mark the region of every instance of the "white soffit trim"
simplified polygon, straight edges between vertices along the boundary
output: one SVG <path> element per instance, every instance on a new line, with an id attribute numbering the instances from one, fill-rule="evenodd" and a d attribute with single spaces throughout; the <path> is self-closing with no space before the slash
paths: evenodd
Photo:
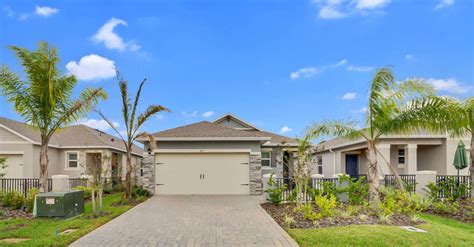
<path id="1" fill-rule="evenodd" d="M 9 128 L 2 124 L 0 124 L 0 128 L 1 127 L 14 134 L 31 143 L 34 143 L 34 141 L 19 133 Z"/>
<path id="2" fill-rule="evenodd" d="M 205 153 L 251 153 L 251 149 L 154 149 L 153 152 L 156 153 Z"/>
<path id="3" fill-rule="evenodd" d="M 156 142 L 157 141 L 266 141 L 272 139 L 269 137 L 155 137 Z"/>
<path id="4" fill-rule="evenodd" d="M 265 143 L 261 145 L 263 146 L 274 147 L 278 147 L 293 146 L 298 146 L 298 143 L 283 143 L 285 144 L 277 143 Z"/>
<path id="5" fill-rule="evenodd" d="M 24 151 L 0 151 L 0 155 L 23 155 L 24 153 Z"/>

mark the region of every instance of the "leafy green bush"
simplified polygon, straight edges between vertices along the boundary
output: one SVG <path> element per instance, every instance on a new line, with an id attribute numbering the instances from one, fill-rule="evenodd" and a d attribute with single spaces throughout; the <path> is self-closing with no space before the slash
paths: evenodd
<path id="1" fill-rule="evenodd" d="M 338 191 L 338 190 L 335 184 L 331 182 L 324 182 L 322 183 L 323 191 L 323 195 L 328 196 L 335 196 L 337 199 Z"/>
<path id="2" fill-rule="evenodd" d="M 0 209 L 0 217 L 3 217 L 5 215 L 4 211 L 1 211 Z"/>
<path id="3" fill-rule="evenodd" d="M 295 203 L 297 199 L 297 192 L 296 188 L 295 188 L 291 190 L 287 197 L 287 200 L 293 203 Z"/>
<path id="4" fill-rule="evenodd" d="M 277 182 L 274 180 L 273 179 L 273 174 L 271 174 L 269 179 L 267 183 L 269 187 L 268 189 L 264 191 L 264 192 L 268 193 L 269 199 L 271 203 L 275 205 L 279 205 L 280 204 L 282 200 L 282 196 L 284 192 L 285 191 L 289 188 L 288 187 L 285 183 L 281 186 L 279 186 Z"/>
<path id="5" fill-rule="evenodd" d="M 457 179 L 454 177 L 447 177 L 447 179 L 442 180 L 438 182 L 438 185 L 434 183 L 430 182 L 424 189 L 433 200 L 438 200 L 438 194 L 443 194 L 445 198 L 451 201 L 455 201 L 465 197 L 467 195 L 468 189 L 467 184 L 462 183 L 458 183 Z"/>
<path id="6" fill-rule="evenodd" d="M 442 213 L 452 214 L 457 212 L 458 211 L 460 207 L 458 202 L 442 201 L 435 201 L 437 202 L 433 202 L 432 206 L 435 211 Z"/>
<path id="7" fill-rule="evenodd" d="M 363 204 L 367 201 L 368 197 L 368 185 L 365 177 L 361 177 L 356 180 L 346 175 L 344 176 L 340 176 L 339 178 L 339 182 L 341 185 L 347 182 L 347 186 L 343 188 L 338 188 L 337 191 L 339 193 L 347 193 L 350 205 L 351 204 L 361 205 Z"/>
<path id="8" fill-rule="evenodd" d="M 92 198 L 92 188 L 83 186 L 76 186 L 78 187 L 74 187 L 73 190 L 80 190 L 84 191 L 84 199 L 87 200 Z"/>
<path id="9" fill-rule="evenodd" d="M 106 194 L 112 194 L 113 192 L 113 188 L 110 186 L 105 186 L 103 189 L 103 193 Z"/>
<path id="10" fill-rule="evenodd" d="M 138 186 L 134 186 L 132 189 L 132 197 L 136 199 L 137 199 L 141 197 L 148 198 L 152 196 L 151 192 L 147 190 L 142 187 Z"/>
<path id="11" fill-rule="evenodd" d="M 23 196 L 20 192 L 16 191 L 12 191 L 4 194 L 2 199 L 4 208 L 5 207 L 8 207 L 14 209 L 20 209 L 25 204 L 25 200 Z"/>
<path id="12" fill-rule="evenodd" d="M 114 193 L 123 192 L 125 191 L 125 186 L 123 184 L 119 183 L 114 185 L 113 184 L 112 190 Z"/>
<path id="13" fill-rule="evenodd" d="M 312 200 L 314 200 L 314 199 L 322 194 L 322 191 L 318 189 L 310 187 L 308 187 L 307 190 L 307 192 Z"/>
<path id="14" fill-rule="evenodd" d="M 26 207 L 28 212 L 32 212 L 33 211 L 34 203 L 36 196 L 37 194 L 38 196 L 39 190 L 37 188 L 33 188 L 31 189 L 30 189 L 27 195 L 27 197 L 25 201 Z"/>
<path id="15" fill-rule="evenodd" d="M 397 213 L 406 215 L 411 216 L 427 209 L 431 203 L 431 201 L 423 198 L 416 194 L 412 193 L 408 193 L 397 189 L 380 187 L 382 201 L 379 205 L 379 209 L 381 214 L 385 216 Z"/>
<path id="16" fill-rule="evenodd" d="M 332 217 L 335 213 L 335 209 L 337 205 L 336 197 L 334 195 L 331 195 L 327 196 L 319 196 L 315 198 L 315 202 L 319 209 L 319 214 L 321 218 L 330 217 Z"/>

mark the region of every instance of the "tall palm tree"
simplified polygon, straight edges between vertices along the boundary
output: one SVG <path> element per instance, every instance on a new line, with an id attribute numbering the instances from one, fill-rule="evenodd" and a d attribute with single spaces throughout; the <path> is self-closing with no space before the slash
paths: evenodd
<path id="1" fill-rule="evenodd" d="M 392 71 L 388 68 L 382 68 L 377 70 L 372 80 L 368 101 L 367 110 L 365 114 L 365 121 L 366 127 L 363 129 L 356 129 L 354 121 L 327 121 L 310 126 L 307 131 L 313 138 L 325 135 L 328 136 L 335 136 L 350 139 L 364 139 L 367 143 L 367 148 L 366 155 L 368 162 L 369 200 L 372 205 L 376 205 L 379 200 L 378 196 L 379 178 L 379 166 L 377 162 L 377 157 L 380 153 L 377 149 L 377 144 L 381 136 L 392 134 L 408 134 L 423 130 L 437 130 L 435 124 L 421 117 L 430 114 L 430 116 L 435 118 L 437 113 L 433 109 L 440 105 L 440 101 L 430 98 L 434 94 L 434 90 L 432 86 L 417 79 L 409 79 L 400 82 L 396 82 Z M 388 164 L 389 169 L 393 172 L 399 181 L 401 181 L 396 171 Z"/>
<path id="2" fill-rule="evenodd" d="M 126 160 L 126 170 L 125 193 L 125 199 L 131 199 L 132 183 L 132 176 L 131 176 L 133 169 L 131 162 L 131 157 L 133 144 L 139 137 L 146 137 L 150 138 L 150 144 L 154 147 L 154 141 L 153 136 L 145 132 L 140 131 L 140 129 L 145 122 L 149 120 L 152 116 L 160 112 L 165 111 L 169 112 L 169 109 L 160 105 L 151 105 L 142 113 L 137 116 L 136 113 L 138 103 L 139 103 L 141 91 L 146 79 L 141 82 L 132 105 L 128 89 L 128 83 L 117 71 L 117 78 L 122 99 L 122 114 L 126 129 L 126 133 L 122 134 L 116 127 L 103 113 L 99 111 L 101 116 L 119 136 L 122 140 L 125 146 L 127 155 Z"/>
<path id="3" fill-rule="evenodd" d="M 62 127 L 70 123 L 78 120 L 95 107 L 99 100 L 108 98 L 106 94 L 102 88 L 95 89 L 89 88 L 82 91 L 77 99 L 71 99 L 72 93 L 77 81 L 74 75 L 64 75 L 57 67 L 60 61 L 55 47 L 51 48 L 46 42 L 41 42 L 37 50 L 31 51 L 21 47 L 13 46 L 9 47 L 16 55 L 24 69 L 25 75 L 21 77 L 13 72 L 5 66 L 2 66 L 0 73 L 0 80 L 1 94 L 14 104 L 14 108 L 24 119 L 31 126 L 39 130 L 41 137 L 41 143 L 39 164 L 40 168 L 40 191 L 47 191 L 48 163 L 48 146 L 50 139 L 55 132 Z"/>

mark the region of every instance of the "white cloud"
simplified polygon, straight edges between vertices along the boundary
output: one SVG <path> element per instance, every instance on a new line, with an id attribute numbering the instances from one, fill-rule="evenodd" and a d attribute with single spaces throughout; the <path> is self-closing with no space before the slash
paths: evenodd
<path id="1" fill-rule="evenodd" d="M 12 10 L 9 6 L 5 6 L 3 9 L 3 10 L 6 15 L 6 16 L 11 17 L 13 17 L 15 15 L 15 11 Z"/>
<path id="2" fill-rule="evenodd" d="M 321 7 L 318 13 L 318 16 L 322 19 L 340 19 L 345 17 L 348 15 L 345 13 L 341 12 L 334 7 L 334 6 L 327 5 Z"/>
<path id="3" fill-rule="evenodd" d="M 435 9 L 440 9 L 448 7 L 453 5 L 456 2 L 453 0 L 441 0 L 435 7 Z"/>
<path id="4" fill-rule="evenodd" d="M 335 64 L 334 67 L 337 67 L 342 66 L 347 64 L 349 62 L 345 59 L 342 59 L 342 60 Z"/>
<path id="5" fill-rule="evenodd" d="M 342 98 L 342 99 L 347 100 L 352 100 L 356 98 L 356 93 L 354 92 L 349 92 L 345 94 L 344 94 Z"/>
<path id="6" fill-rule="evenodd" d="M 184 112 L 182 112 L 182 116 L 186 117 L 187 118 L 192 118 L 197 117 L 198 113 L 197 111 L 194 111 L 190 113 Z"/>
<path id="7" fill-rule="evenodd" d="M 159 121 L 160 120 L 164 119 L 165 116 L 162 114 L 157 114 L 156 117 Z"/>
<path id="8" fill-rule="evenodd" d="M 357 9 L 373 9 L 380 8 L 384 7 L 390 3 L 390 0 L 358 0 L 356 6 Z"/>
<path id="9" fill-rule="evenodd" d="M 413 60 L 414 58 L 415 57 L 411 54 L 406 54 L 405 57 L 406 60 Z"/>
<path id="10" fill-rule="evenodd" d="M 285 133 L 292 131 L 292 129 L 287 126 L 285 126 L 281 128 L 279 132 L 280 133 L 282 134 Z"/>
<path id="11" fill-rule="evenodd" d="M 318 68 L 314 67 L 304 67 L 306 68 L 302 68 L 294 72 L 290 73 L 290 78 L 294 80 L 300 78 L 300 77 L 304 77 L 308 78 L 313 76 L 317 74 L 317 73 L 321 71 Z"/>
<path id="12" fill-rule="evenodd" d="M 116 76 L 115 62 L 106 58 L 94 54 L 90 54 L 81 58 L 78 63 L 74 61 L 67 63 L 66 67 L 68 71 L 76 76 L 78 80 L 86 80 L 84 81 L 93 80 L 97 80 L 109 78 Z"/>
<path id="13" fill-rule="evenodd" d="M 363 66 L 349 65 L 347 68 L 347 70 L 351 71 L 362 72 L 368 72 L 372 70 L 373 70 L 373 68 L 369 66 Z"/>
<path id="14" fill-rule="evenodd" d="M 105 120 L 101 119 L 100 120 L 94 119 L 82 119 L 84 120 L 80 120 L 77 124 L 80 124 L 85 125 L 89 127 L 103 131 L 107 131 L 112 129 L 110 125 Z M 112 121 L 112 123 L 114 126 L 116 128 L 120 126 L 118 122 Z"/>
<path id="15" fill-rule="evenodd" d="M 339 19 L 358 14 L 363 15 L 380 12 L 380 9 L 385 8 L 392 0 L 313 0 L 312 2 L 319 8 L 318 13 L 318 17 L 322 19 Z"/>
<path id="16" fill-rule="evenodd" d="M 449 93 L 458 94 L 462 94 L 467 92 L 471 90 L 471 86 L 463 85 L 456 80 L 455 78 L 441 79 L 430 78 L 426 80 L 428 83 L 432 84 L 435 90 L 438 91 L 443 91 Z"/>
<path id="17" fill-rule="evenodd" d="M 141 47 L 134 41 L 124 42 L 123 40 L 114 30 L 116 26 L 121 25 L 128 26 L 127 22 L 121 19 L 111 18 L 98 30 L 96 34 L 92 37 L 95 42 L 99 43 L 103 43 L 109 49 L 113 49 L 123 51 L 127 49 L 131 51 L 138 51 Z"/>
<path id="18" fill-rule="evenodd" d="M 59 10 L 59 9 L 46 6 L 36 6 L 35 12 L 37 15 L 47 17 L 60 11 Z"/>
<path id="19" fill-rule="evenodd" d="M 352 111 L 352 113 L 366 113 L 367 111 L 367 107 L 363 107 Z"/>
<path id="20" fill-rule="evenodd" d="M 205 112 L 201 115 L 204 117 L 210 117 L 214 115 L 214 111 L 208 111 L 206 112 Z"/>

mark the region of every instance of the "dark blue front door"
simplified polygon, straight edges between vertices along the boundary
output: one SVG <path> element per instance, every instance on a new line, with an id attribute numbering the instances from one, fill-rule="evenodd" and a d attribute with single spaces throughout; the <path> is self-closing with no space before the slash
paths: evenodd
<path id="1" fill-rule="evenodd" d="M 351 154 L 347 154 L 349 155 L 346 155 L 346 174 L 350 176 L 352 178 L 357 178 L 358 176 L 358 155 Z"/>

